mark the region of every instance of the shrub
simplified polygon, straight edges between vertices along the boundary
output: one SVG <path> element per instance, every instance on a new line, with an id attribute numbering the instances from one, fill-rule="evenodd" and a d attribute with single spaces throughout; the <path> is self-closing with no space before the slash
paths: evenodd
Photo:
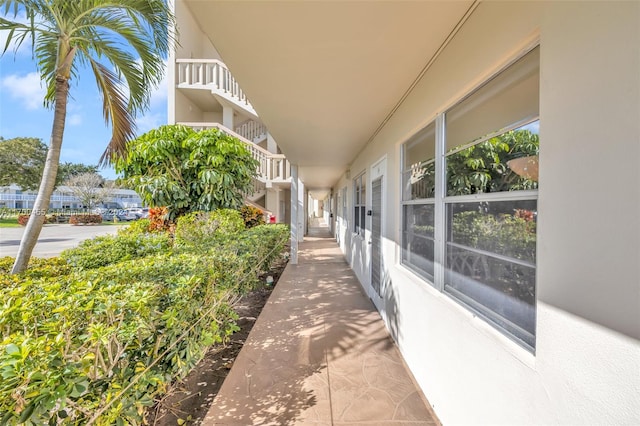
<path id="1" fill-rule="evenodd" d="M 32 278 L 43 277 L 53 277 L 70 273 L 72 270 L 70 265 L 65 260 L 58 257 L 50 258 L 41 258 L 31 257 L 28 268 L 26 271 L 19 275 L 19 277 L 28 277 Z M 0 258 L 0 274 L 9 274 L 13 266 L 15 259 L 9 256 Z M 0 288 L 2 288 L 2 284 L 0 282 Z"/>
<path id="2" fill-rule="evenodd" d="M 256 227 L 237 234 L 214 249 L 162 253 L 56 277 L 27 278 L 9 283 L 3 290 L 9 303 L 0 304 L 0 329 L 4 332 L 0 345 L 0 414 L 0 424 L 28 421 L 34 424 L 82 424 L 98 412 L 102 413 L 96 424 L 142 424 L 145 407 L 153 405 L 155 396 L 166 391 L 171 380 L 185 375 L 203 355 L 210 344 L 223 341 L 237 329 L 231 302 L 255 281 L 258 267 L 264 267 L 265 258 L 274 258 L 288 236 L 288 229 L 281 225 Z M 105 239 L 85 247 L 84 251 L 104 251 Z"/>
<path id="3" fill-rule="evenodd" d="M 155 394 L 165 389 L 172 376 L 180 376 L 193 367 L 208 345 L 221 341 L 236 329 L 228 302 L 232 295 L 231 290 L 219 289 L 215 284 L 220 272 L 210 258 L 207 263 L 195 256 L 182 255 L 175 258 L 167 256 L 140 261 L 132 261 L 81 274 L 73 274 L 64 279 L 26 280 L 9 288 L 15 302 L 9 310 L 2 308 L 0 323 L 5 330 L 11 330 L 0 346 L 0 370 L 4 373 L 0 387 L 0 412 L 6 413 L 5 421 L 30 420 L 38 425 L 60 418 L 70 423 L 85 423 L 89 414 L 105 408 L 100 424 L 115 424 L 116 420 L 140 425 L 144 406 L 152 405 Z M 139 372 L 141 377 L 112 407 L 105 404 L 122 391 Z M 178 342 L 178 337 L 184 334 L 185 338 Z M 148 268 L 154 272 L 149 278 Z"/>
<path id="4" fill-rule="evenodd" d="M 129 225 L 118 230 L 118 235 L 122 234 L 137 235 L 144 234 L 152 232 L 151 229 L 151 223 L 150 219 L 140 219 L 133 222 Z"/>
<path id="5" fill-rule="evenodd" d="M 97 214 L 84 214 L 80 215 L 72 215 L 69 219 L 69 223 L 73 225 L 84 224 L 98 224 L 102 223 L 102 216 Z"/>
<path id="6" fill-rule="evenodd" d="M 248 205 L 244 205 L 240 210 L 246 228 L 249 228 L 265 224 L 264 213 L 262 210 L 256 207 Z"/>
<path id="7" fill-rule="evenodd" d="M 19 215 L 17 220 L 19 225 L 24 226 L 26 226 L 28 222 L 30 215 L 25 214 L 21 214 Z"/>
<path id="8" fill-rule="evenodd" d="M 165 207 L 154 207 L 149 209 L 149 218 L 150 222 L 149 229 L 150 232 L 155 232 L 170 231 L 172 223 L 168 220 L 168 209 Z"/>
<path id="9" fill-rule="evenodd" d="M 215 243 L 215 241 L 234 237 L 238 233 L 245 229 L 244 221 L 238 211 L 230 209 L 220 209 L 210 212 L 200 212 L 190 213 L 180 217 L 177 222 L 175 233 L 175 243 L 179 246 L 184 246 L 207 247 Z"/>
<path id="10" fill-rule="evenodd" d="M 78 247 L 66 250 L 62 252 L 61 257 L 74 267 L 81 270 L 95 268 L 131 259 L 138 258 L 165 251 L 170 247 L 170 240 L 168 234 L 130 234 L 125 232 L 117 235 L 100 236 L 93 239 L 83 241 Z"/>

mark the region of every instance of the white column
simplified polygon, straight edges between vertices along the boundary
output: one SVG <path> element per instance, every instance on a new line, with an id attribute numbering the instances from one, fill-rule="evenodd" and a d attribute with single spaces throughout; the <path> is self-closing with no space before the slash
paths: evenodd
<path id="1" fill-rule="evenodd" d="M 278 188 L 271 188 L 267 189 L 265 197 L 265 208 L 273 214 L 278 222 L 282 222 L 282 217 L 280 216 L 285 213 L 280 211 L 280 200 L 282 191 Z"/>
<path id="2" fill-rule="evenodd" d="M 235 131 L 234 126 L 234 112 L 233 108 L 229 106 L 223 105 L 223 126 L 224 126 L 231 130 Z"/>
<path id="3" fill-rule="evenodd" d="M 305 190 L 304 185 L 300 179 L 298 179 L 298 225 L 300 231 L 298 235 L 298 241 L 302 242 L 307 231 L 307 220 L 308 216 L 307 211 L 307 193 Z"/>
<path id="4" fill-rule="evenodd" d="M 290 230 L 291 234 L 290 249 L 290 263 L 294 265 L 298 263 L 298 235 L 299 231 L 298 222 L 298 200 L 299 196 L 298 179 L 298 166 L 291 164 L 290 168 L 291 170 L 291 219 Z"/>

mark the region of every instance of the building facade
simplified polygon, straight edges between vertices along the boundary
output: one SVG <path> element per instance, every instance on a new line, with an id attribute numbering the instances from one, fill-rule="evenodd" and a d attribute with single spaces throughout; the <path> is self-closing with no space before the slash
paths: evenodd
<path id="1" fill-rule="evenodd" d="M 168 78 L 170 86 L 168 93 L 168 124 L 183 124 L 198 130 L 216 128 L 238 138 L 246 144 L 255 159 L 259 162 L 258 175 L 254 182 L 254 192 L 247 195 L 247 202 L 261 208 L 278 223 L 288 223 L 290 219 L 290 164 L 282 153 L 273 137 L 259 117 L 240 86 L 222 60 L 219 54 L 186 5 L 179 1 L 173 4 L 176 20 L 177 29 L 175 49 L 170 53 Z"/>
<path id="2" fill-rule="evenodd" d="M 177 18 L 202 32 L 182 41 L 183 57 L 197 57 L 214 48 L 251 100 L 251 105 L 291 163 L 292 262 L 296 262 L 296 242 L 304 238 L 308 197 L 319 201 L 346 258 L 382 317 L 421 387 L 443 424 L 640 424 L 640 190 L 640 2 L 488 1 L 424 2 L 211 2 L 175 0 Z M 177 92 L 170 109 L 207 118 L 194 100 L 187 101 Z"/>
<path id="3" fill-rule="evenodd" d="M 4 187 L 0 187 L 0 207 L 15 209 L 29 209 L 33 208 L 38 191 L 22 191 L 20 187 L 16 185 L 11 185 Z M 80 209 L 84 208 L 81 201 L 74 195 L 72 190 L 65 186 L 58 186 L 52 194 L 49 208 L 54 210 L 65 209 Z M 105 199 L 105 203 L 115 204 L 122 208 L 142 206 L 142 201 L 139 195 L 135 191 L 127 189 L 116 188 L 109 191 L 110 195 Z"/>

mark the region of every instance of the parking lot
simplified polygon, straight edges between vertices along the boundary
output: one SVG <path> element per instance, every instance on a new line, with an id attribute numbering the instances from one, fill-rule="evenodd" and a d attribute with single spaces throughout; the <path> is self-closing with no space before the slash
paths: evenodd
<path id="1" fill-rule="evenodd" d="M 52 224 L 43 226 L 41 234 L 33 252 L 33 256 L 38 257 L 53 257 L 58 255 L 65 249 L 77 246 L 83 240 L 92 238 L 99 235 L 115 234 L 121 226 L 111 225 L 76 226 L 65 224 Z M 0 228 L 0 257 L 9 256 L 15 257 L 25 228 L 22 227 L 18 228 Z"/>

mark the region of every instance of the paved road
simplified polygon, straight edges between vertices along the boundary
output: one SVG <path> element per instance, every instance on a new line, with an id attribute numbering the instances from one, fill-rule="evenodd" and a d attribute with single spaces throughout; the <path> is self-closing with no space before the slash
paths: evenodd
<path id="1" fill-rule="evenodd" d="M 52 224 L 44 226 L 40 235 L 39 240 L 34 249 L 33 256 L 38 257 L 53 257 L 58 255 L 65 249 L 77 246 L 82 241 L 100 235 L 111 234 L 115 234 L 121 226 L 107 225 L 75 226 L 64 224 Z M 17 253 L 21 238 L 25 228 L 21 227 L 17 228 L 0 228 L 0 257 L 7 256 L 15 257 Z"/>

